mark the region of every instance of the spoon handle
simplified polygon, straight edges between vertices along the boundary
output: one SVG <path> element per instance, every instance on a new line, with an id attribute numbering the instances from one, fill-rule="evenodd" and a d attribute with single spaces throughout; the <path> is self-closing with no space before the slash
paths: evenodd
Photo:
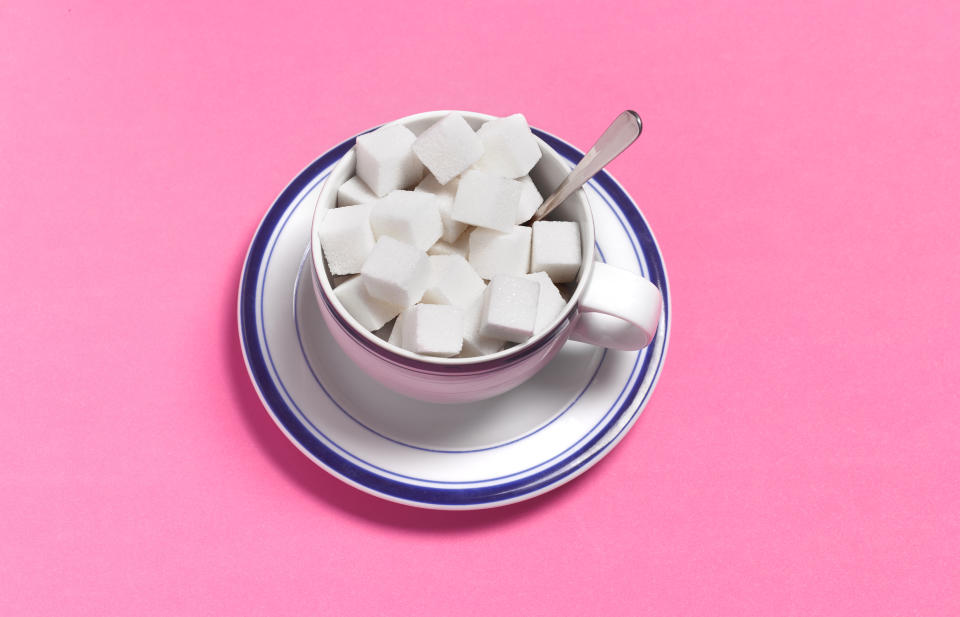
<path id="1" fill-rule="evenodd" d="M 543 218 L 585 183 L 636 140 L 642 130 L 642 120 L 635 111 L 627 110 L 617 116 L 579 163 L 552 194 L 540 206 L 531 219 L 531 224 Z"/>

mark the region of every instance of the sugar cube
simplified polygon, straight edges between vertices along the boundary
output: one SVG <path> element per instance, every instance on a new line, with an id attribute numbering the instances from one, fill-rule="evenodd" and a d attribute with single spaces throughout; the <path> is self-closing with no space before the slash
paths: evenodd
<path id="1" fill-rule="evenodd" d="M 490 355 L 545 331 L 562 313 L 567 301 L 556 283 L 575 281 L 581 265 L 580 224 L 562 221 L 542 221 L 524 227 L 544 201 L 529 173 L 541 158 L 540 144 L 522 114 L 491 120 L 475 132 L 459 112 L 451 112 L 417 136 L 401 124 L 391 124 L 356 138 L 356 174 L 337 188 L 337 207 L 325 213 L 317 234 L 339 303 L 365 328 L 390 344 L 421 355 L 472 357 Z"/>
<path id="2" fill-rule="evenodd" d="M 480 332 L 482 336 L 490 337 L 518 343 L 523 342 L 533 335 L 536 322 L 537 308 L 540 292 L 540 286 L 537 281 L 519 276 L 500 274 L 493 278 L 484 293 Z"/>
<path id="3" fill-rule="evenodd" d="M 530 219 L 543 202 L 543 198 L 530 176 L 526 175 L 518 179 L 522 186 L 521 191 L 521 195 L 518 207 L 516 223 L 519 225 L 524 223 Z"/>
<path id="4" fill-rule="evenodd" d="M 522 114 L 515 114 L 508 117 L 490 120 L 481 126 L 477 133 L 483 143 L 484 154 L 474 166 L 478 169 L 483 169 L 510 178 L 518 178 L 528 173 L 540 159 L 542 154 L 538 143 Z"/>
<path id="5" fill-rule="evenodd" d="M 436 196 L 431 193 L 401 190 L 395 190 L 372 204 L 370 223 L 375 237 L 389 236 L 425 251 L 441 237 L 443 227 Z"/>
<path id="6" fill-rule="evenodd" d="M 479 160 L 483 153 L 483 142 L 460 114 L 454 111 L 432 125 L 418 137 L 412 146 L 413 152 L 440 184 L 444 185 Z"/>
<path id="7" fill-rule="evenodd" d="M 337 196 L 337 206 L 340 207 L 368 203 L 374 201 L 377 197 L 358 176 L 353 176 L 338 187 Z"/>
<path id="8" fill-rule="evenodd" d="M 537 282 L 540 286 L 536 320 L 533 333 L 538 334 L 546 329 L 562 311 L 566 304 L 559 290 L 546 273 L 541 272 L 524 275 L 524 277 Z"/>
<path id="9" fill-rule="evenodd" d="M 529 272 L 531 244 L 531 227 L 513 226 L 507 233 L 481 228 L 474 229 L 469 235 L 469 262 L 481 277 L 488 280 L 501 273 L 519 275 Z"/>
<path id="10" fill-rule="evenodd" d="M 381 236 L 361 269 L 362 282 L 370 295 L 384 302 L 405 308 L 419 301 L 430 282 L 431 271 L 429 262 L 425 253 L 410 245 L 401 242 L 389 236 Z"/>
<path id="11" fill-rule="evenodd" d="M 373 249 L 376 240 L 370 225 L 371 205 L 355 205 L 341 208 L 331 208 L 325 213 L 319 227 L 318 234 L 321 248 L 331 274 L 338 275 L 358 273 L 367 257 Z"/>
<path id="12" fill-rule="evenodd" d="M 464 173 L 461 177 L 453 204 L 452 215 L 453 219 L 468 224 L 495 229 L 507 232 L 516 222 L 522 186 L 519 182 L 480 170 L 472 169 Z"/>
<path id="13" fill-rule="evenodd" d="M 475 228 L 468 227 L 455 242 L 451 243 L 442 239 L 438 241 L 427 250 L 428 255 L 460 255 L 466 259 L 469 254 L 469 238 L 470 232 Z"/>
<path id="14" fill-rule="evenodd" d="M 452 305 L 463 309 L 474 302 L 484 292 L 485 284 L 483 280 L 463 257 L 458 255 L 437 255 L 428 257 L 431 267 L 431 283 L 423 295 L 422 302 L 431 304 Z"/>
<path id="15" fill-rule="evenodd" d="M 482 296 L 465 309 L 463 315 L 463 342 L 460 357 L 476 357 L 495 353 L 504 347 L 504 340 L 480 335 L 481 317 L 484 301 Z"/>
<path id="16" fill-rule="evenodd" d="M 404 348 L 415 353 L 446 357 L 453 356 L 460 352 L 462 347 L 463 319 L 461 310 L 452 306 L 425 304 L 418 304 L 405 310 L 403 314 L 401 335 Z"/>
<path id="17" fill-rule="evenodd" d="M 578 223 L 569 221 L 537 221 L 532 227 L 531 271 L 545 271 L 555 283 L 571 282 L 576 279 L 581 263 L 580 227 Z"/>
<path id="18" fill-rule="evenodd" d="M 417 186 L 415 191 L 431 193 L 436 196 L 436 200 L 440 213 L 443 229 L 441 239 L 450 243 L 454 243 L 468 225 L 452 218 L 452 206 L 459 182 L 456 178 L 452 180 L 445 185 L 441 185 L 432 175 L 428 174 Z"/>
<path id="19" fill-rule="evenodd" d="M 384 302 L 370 295 L 363 284 L 360 276 L 354 276 L 335 288 L 334 293 L 349 314 L 368 330 L 375 331 L 399 314 L 403 307 Z"/>
<path id="20" fill-rule="evenodd" d="M 404 126 L 397 124 L 390 124 L 358 137 L 356 141 L 356 175 L 380 198 L 393 190 L 412 187 L 422 178 L 424 171 L 423 165 L 413 152 L 412 146 L 416 138 L 413 132 Z"/>

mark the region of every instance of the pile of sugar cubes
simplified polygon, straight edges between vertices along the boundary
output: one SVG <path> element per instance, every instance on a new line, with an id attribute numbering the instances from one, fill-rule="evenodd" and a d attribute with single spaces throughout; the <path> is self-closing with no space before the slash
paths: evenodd
<path id="1" fill-rule="evenodd" d="M 539 146 L 522 114 L 489 120 L 475 132 L 459 113 L 449 113 L 418 136 L 401 124 L 390 124 L 356 138 L 356 175 L 339 186 L 336 207 L 327 211 L 319 227 L 319 241 L 340 302 L 361 325 L 399 347 L 418 354 L 439 357 L 476 357 L 494 353 L 513 343 L 521 343 L 545 329 L 560 313 L 566 303 L 558 285 L 575 282 L 581 265 L 580 227 L 575 221 L 541 221 L 523 227 L 544 200 L 528 174 L 542 156 Z"/>

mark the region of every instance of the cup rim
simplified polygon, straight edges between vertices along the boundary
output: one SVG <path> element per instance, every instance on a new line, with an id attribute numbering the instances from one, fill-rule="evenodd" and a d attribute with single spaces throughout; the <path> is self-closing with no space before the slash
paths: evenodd
<path id="1" fill-rule="evenodd" d="M 525 357 L 553 338 L 566 319 L 574 313 L 592 272 L 595 255 L 596 238 L 592 210 L 582 187 L 567 199 L 574 199 L 584 212 L 582 230 L 589 239 L 585 244 L 588 252 L 583 257 L 577 283 L 562 311 L 547 327 L 524 342 L 494 353 L 476 357 L 458 358 L 437 357 L 418 354 L 389 343 L 366 329 L 349 313 L 339 300 L 326 273 L 319 243 L 318 226 L 322 220 L 320 204 L 348 178 L 343 178 L 335 185 L 331 182 L 355 156 L 355 143 L 333 166 L 320 192 L 312 216 L 310 238 L 310 263 L 315 285 L 336 320 L 357 340 L 368 343 L 364 346 L 397 363 L 427 370 L 443 368 L 478 369 L 499 367 L 506 361 Z M 358 134 L 364 134 L 390 124 L 404 124 L 441 117 L 451 113 L 459 113 L 467 119 L 486 121 L 500 117 L 478 112 L 458 110 L 436 110 L 409 115 L 368 129 Z M 543 156 L 548 156 L 561 165 L 567 167 L 567 160 L 542 139 L 534 134 Z"/>

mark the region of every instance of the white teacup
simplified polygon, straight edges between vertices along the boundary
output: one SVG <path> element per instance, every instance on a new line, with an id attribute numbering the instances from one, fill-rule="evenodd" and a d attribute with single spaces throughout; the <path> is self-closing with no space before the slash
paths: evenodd
<path id="1" fill-rule="evenodd" d="M 527 341 L 494 354 L 473 358 L 434 358 L 413 353 L 391 345 L 365 329 L 347 312 L 335 294 L 322 255 L 317 232 L 326 210 L 335 207 L 338 187 L 355 174 L 355 153 L 352 148 L 333 168 L 320 193 L 313 219 L 311 234 L 311 259 L 314 291 L 323 317 L 338 344 L 348 357 L 373 378 L 399 393 L 421 400 L 445 403 L 469 402 L 494 396 L 519 385 L 542 369 L 569 339 L 615 349 L 638 350 L 650 343 L 656 332 L 661 311 L 661 295 L 656 286 L 636 274 L 595 261 L 595 232 L 592 214 L 584 190 L 578 191 L 552 212 L 548 219 L 575 221 L 581 226 L 582 264 L 572 295 L 561 313 L 550 326 Z M 543 157 L 529 174 L 545 197 L 570 173 L 566 160 L 538 138 Z M 419 134 L 450 111 L 433 111 L 409 116 L 396 121 Z M 474 129 L 494 116 L 471 112 L 459 112 Z"/>

